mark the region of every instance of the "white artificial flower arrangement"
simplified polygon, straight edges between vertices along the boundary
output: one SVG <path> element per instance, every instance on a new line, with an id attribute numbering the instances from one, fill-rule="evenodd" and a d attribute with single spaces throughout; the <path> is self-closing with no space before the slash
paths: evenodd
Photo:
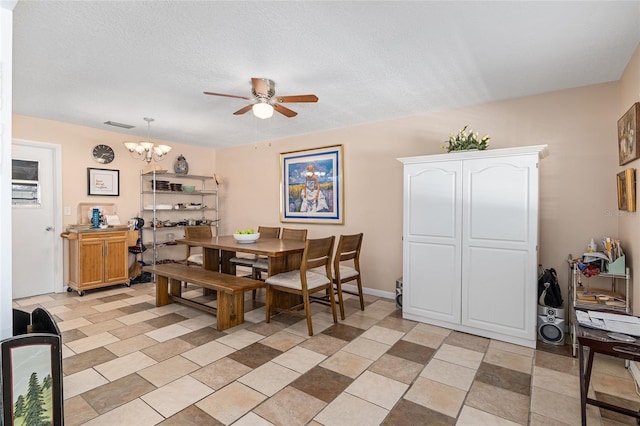
<path id="1" fill-rule="evenodd" d="M 486 135 L 479 139 L 479 134 L 470 130 L 467 131 L 468 125 L 465 125 L 456 135 L 450 134 L 446 146 L 442 146 L 443 149 L 447 148 L 447 152 L 472 149 L 483 150 L 487 149 L 490 136 Z"/>

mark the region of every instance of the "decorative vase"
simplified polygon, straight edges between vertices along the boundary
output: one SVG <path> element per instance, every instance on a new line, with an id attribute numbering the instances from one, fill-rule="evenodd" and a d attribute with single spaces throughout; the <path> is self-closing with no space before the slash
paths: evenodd
<path id="1" fill-rule="evenodd" d="M 174 164 L 174 170 L 176 174 L 181 175 L 187 175 L 188 173 L 189 168 L 188 163 L 185 158 L 181 153 L 177 158 Z"/>
<path id="2" fill-rule="evenodd" d="M 92 211 L 91 224 L 92 222 L 92 228 L 99 228 L 100 226 L 100 212 L 98 208 L 94 208 Z"/>

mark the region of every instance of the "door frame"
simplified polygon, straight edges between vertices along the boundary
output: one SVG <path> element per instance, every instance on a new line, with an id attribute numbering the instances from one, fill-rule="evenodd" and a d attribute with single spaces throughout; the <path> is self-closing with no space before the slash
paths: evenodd
<path id="1" fill-rule="evenodd" d="M 54 181 L 52 186 L 53 190 L 53 219 L 54 233 L 59 234 L 63 232 L 62 201 L 62 146 L 58 144 L 20 139 L 12 139 L 12 145 L 19 145 L 42 149 L 47 149 L 52 151 L 52 172 Z M 63 245 L 62 238 L 54 238 L 54 251 L 53 255 L 54 265 L 53 275 L 54 285 L 54 292 L 59 293 L 64 291 L 64 268 Z"/>

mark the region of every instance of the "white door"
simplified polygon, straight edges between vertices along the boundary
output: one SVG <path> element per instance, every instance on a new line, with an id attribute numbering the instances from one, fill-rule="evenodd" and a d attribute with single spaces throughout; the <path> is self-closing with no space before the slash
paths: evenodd
<path id="1" fill-rule="evenodd" d="M 538 177 L 538 154 L 533 155 L 466 160 L 463 167 L 464 182 L 463 197 L 463 237 L 462 324 L 507 335 L 535 341 L 535 331 L 537 283 L 536 251 L 537 239 Z"/>
<path id="2" fill-rule="evenodd" d="M 441 162 L 405 165 L 404 269 L 403 274 L 403 313 L 406 318 L 418 318 L 411 315 L 460 324 L 461 238 L 461 192 L 462 184 L 461 173 L 462 167 L 459 161 Z"/>
<path id="3" fill-rule="evenodd" d="M 56 217 L 59 201 L 57 187 L 60 177 L 56 159 L 58 152 L 56 146 L 50 144 L 22 143 L 15 141 L 12 145 L 12 225 L 12 264 L 13 270 L 12 283 L 13 299 L 49 293 L 62 290 L 60 229 L 56 229 L 56 225 L 61 226 Z"/>

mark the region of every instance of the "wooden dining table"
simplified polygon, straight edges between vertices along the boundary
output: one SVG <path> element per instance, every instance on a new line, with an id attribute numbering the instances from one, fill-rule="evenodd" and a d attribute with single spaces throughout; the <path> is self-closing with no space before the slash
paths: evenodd
<path id="1" fill-rule="evenodd" d="M 299 268 L 305 246 L 305 241 L 282 240 L 275 238 L 261 238 L 251 243 L 240 243 L 231 235 L 208 238 L 193 238 L 176 240 L 177 243 L 195 247 L 203 247 L 203 268 L 231 274 L 235 273 L 234 265 L 229 261 L 239 253 L 244 253 L 268 257 L 268 274 L 273 275 Z"/>
<path id="2" fill-rule="evenodd" d="M 251 243 L 240 243 L 231 235 L 208 238 L 193 238 L 176 240 L 176 243 L 187 245 L 193 247 L 203 247 L 203 268 L 229 274 L 236 274 L 235 266 L 230 260 L 239 253 L 251 254 L 268 257 L 268 275 L 272 276 L 279 273 L 299 269 L 305 246 L 305 241 L 284 240 L 275 238 L 260 238 L 256 241 Z M 274 301 L 275 305 L 281 307 L 289 307 L 299 303 L 299 297 L 286 293 L 278 293 Z"/>

